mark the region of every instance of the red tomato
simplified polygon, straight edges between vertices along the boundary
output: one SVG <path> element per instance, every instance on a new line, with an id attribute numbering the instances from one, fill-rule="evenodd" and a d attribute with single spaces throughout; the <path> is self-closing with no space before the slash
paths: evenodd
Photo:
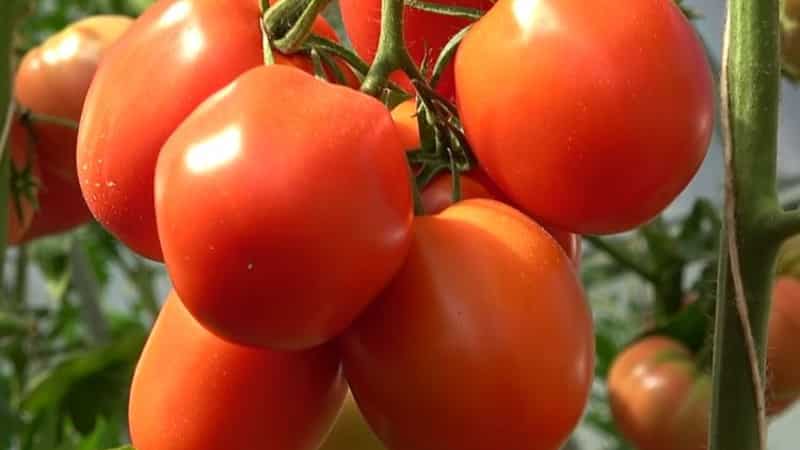
<path id="1" fill-rule="evenodd" d="M 407 150 L 417 150 L 420 146 L 420 137 L 418 123 L 416 116 L 417 112 L 415 99 L 411 99 L 400 103 L 390 112 L 400 134 L 403 146 Z"/>
<path id="2" fill-rule="evenodd" d="M 705 52 L 694 30 L 674 2 L 661 0 L 635 1 L 622 8 L 590 8 L 584 0 L 500 0 L 467 34 L 456 56 L 455 71 L 459 110 L 468 139 L 483 169 L 506 195 L 522 210 L 550 225 L 581 234 L 601 234 L 625 231 L 642 224 L 658 214 L 681 192 L 697 171 L 707 151 L 713 124 L 713 84 Z"/>
<path id="3" fill-rule="evenodd" d="M 80 119 L 83 102 L 99 61 L 108 48 L 127 30 L 133 20 L 123 16 L 102 15 L 87 18 L 76 22 L 48 39 L 25 55 L 21 62 L 15 78 L 15 95 L 20 104 L 36 113 L 77 121 Z M 34 146 L 37 164 L 40 168 L 39 208 L 34 217 L 33 223 L 24 240 L 67 230 L 90 220 L 91 216 L 81 194 L 75 166 L 75 155 L 77 131 L 68 127 L 44 122 L 33 122 L 33 128 L 36 141 Z M 23 147 L 28 146 L 29 136 L 19 140 Z"/>
<path id="4" fill-rule="evenodd" d="M 405 7 L 404 18 L 404 30 L 406 43 L 411 56 L 417 64 L 421 63 L 427 52 L 431 53 L 428 59 L 431 67 L 443 48 L 457 32 L 469 24 L 469 20 L 421 11 L 410 7 Z M 339 3 L 345 28 L 356 51 L 368 61 L 372 61 L 376 54 L 380 32 L 381 0 L 340 0 Z M 451 64 L 444 72 L 437 87 L 437 91 L 447 98 L 454 98 L 453 68 Z M 496 0 L 444 0 L 436 3 L 486 10 L 493 6 Z M 392 78 L 411 92 L 413 88 L 407 77 L 401 75 Z"/>
<path id="5" fill-rule="evenodd" d="M 287 349 L 308 348 L 338 335 L 377 294 L 401 265 L 409 245 L 412 208 L 405 155 L 387 109 L 377 100 L 355 90 L 323 82 L 296 69 L 279 66 L 261 67 L 251 70 L 200 106 L 173 134 L 161 152 L 156 173 L 156 207 L 159 231 L 167 267 L 178 293 L 198 320 L 224 337 L 243 343 Z"/>
<path id="6" fill-rule="evenodd" d="M 10 186 L 8 206 L 8 219 L 7 242 L 13 246 L 22 242 L 31 225 L 35 211 L 33 205 L 23 192 L 15 192 L 14 183 L 19 181 L 12 178 L 9 180 Z M 16 172 L 21 173 L 29 165 L 33 168 L 30 176 L 34 177 L 34 182 L 38 181 L 41 177 L 38 165 L 35 159 L 35 155 L 26 146 L 27 132 L 17 120 L 12 122 L 9 136 L 11 152 L 11 161 Z"/>
<path id="7" fill-rule="evenodd" d="M 556 450 L 564 443 L 583 412 L 593 377 L 594 347 L 591 316 L 579 281 L 564 252 L 545 230 L 515 209 L 493 200 L 473 199 L 455 204 L 436 216 L 416 217 L 411 251 L 401 271 L 340 340 L 346 374 L 352 391 L 366 419 L 388 448 L 424 450 L 491 450 L 520 448 L 520 444 L 539 450 Z"/>
<path id="8" fill-rule="evenodd" d="M 800 339 L 800 281 L 794 278 L 783 276 L 776 279 L 773 289 L 772 309 L 769 321 L 768 332 L 767 368 L 768 372 L 768 399 L 779 406 L 788 406 L 800 396 L 800 353 L 795 348 Z"/>
<path id="9" fill-rule="evenodd" d="M 625 438 L 639 450 L 702 450 L 706 449 L 711 395 L 711 378 L 698 370 L 688 349 L 678 342 L 667 337 L 653 336 L 640 340 L 621 353 L 613 363 L 608 376 L 608 387 L 611 410 L 618 427 Z"/>
<path id="10" fill-rule="evenodd" d="M 322 347 L 305 352 L 285 353 L 239 346 L 220 339 L 199 325 L 182 305 L 173 292 L 167 299 L 137 365 L 130 394 L 129 419 L 133 445 L 139 450 L 250 450 L 257 449 L 284 450 L 312 450 L 318 448 L 331 426 L 344 398 L 346 388 L 337 354 L 331 347 Z"/>
<path id="11" fill-rule="evenodd" d="M 162 256 L 157 233 L 153 200 L 153 178 L 159 151 L 176 127 L 205 99 L 249 69 L 263 65 L 262 41 L 259 23 L 261 3 L 257 0 L 158 0 L 140 16 L 123 39 L 104 60 L 91 86 L 80 128 L 77 159 L 83 193 L 91 211 L 100 223 L 134 250 L 152 259 L 161 260 Z M 302 66 L 295 57 L 286 58 L 276 55 L 276 62 Z M 327 30 L 317 29 L 320 34 L 330 33 L 329 26 Z"/>

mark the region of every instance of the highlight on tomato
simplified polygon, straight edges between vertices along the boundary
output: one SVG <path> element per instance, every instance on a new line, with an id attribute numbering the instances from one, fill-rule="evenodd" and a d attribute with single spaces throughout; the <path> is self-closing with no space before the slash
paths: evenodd
<path id="1" fill-rule="evenodd" d="M 124 39 L 104 58 L 88 94 L 80 127 L 77 158 L 82 191 L 90 210 L 99 223 L 136 252 L 155 260 L 163 260 L 156 227 L 153 186 L 156 161 L 161 148 L 175 129 L 199 104 L 249 69 L 264 65 L 260 21 L 261 13 L 259 0 L 158 0 L 137 19 Z M 295 56 L 284 58 L 275 51 L 276 63 L 309 69 L 307 57 Z M 313 31 L 335 40 L 333 31 L 319 18 Z"/>
<path id="2" fill-rule="evenodd" d="M 195 321 L 174 292 L 168 296 L 137 365 L 130 394 L 129 419 L 133 444 L 137 450 L 251 450 L 257 448 L 268 448 L 272 450 L 313 450 L 319 447 L 330 428 L 342 404 L 347 388 L 342 375 L 339 357 L 332 345 L 301 352 L 285 353 L 236 345 L 223 340 L 208 331 Z"/>
<path id="3" fill-rule="evenodd" d="M 21 61 L 15 77 L 14 96 L 21 106 L 35 115 L 42 115 L 78 123 L 87 91 L 100 61 L 107 50 L 118 41 L 133 22 L 132 18 L 116 15 L 98 15 L 79 20 L 53 35 L 27 53 Z M 91 220 L 91 215 L 83 199 L 78 181 L 75 158 L 78 131 L 67 125 L 34 119 L 24 126 L 21 119 L 17 119 L 20 128 L 30 127 L 29 131 L 19 136 L 12 144 L 21 147 L 16 151 L 31 152 L 38 170 L 38 206 L 31 225 L 21 240 L 30 240 L 41 236 L 63 232 Z"/>
<path id="4" fill-rule="evenodd" d="M 594 357 L 593 325 L 582 287 L 570 262 L 556 241 L 538 224 L 507 205 L 488 199 L 472 199 L 457 203 L 437 215 L 416 217 L 410 253 L 397 275 L 340 340 L 346 376 L 356 400 L 367 421 L 389 449 L 486 450 L 518 448 L 520 442 L 534 443 L 538 450 L 557 450 L 566 441 L 585 408 L 593 377 Z"/>
<path id="5" fill-rule="evenodd" d="M 161 150 L 155 177 L 155 199 L 159 233 L 166 265 L 176 290 L 190 311 L 201 323 L 228 339 L 245 344 L 284 349 L 301 349 L 318 345 L 340 334 L 380 291 L 403 263 L 410 240 L 412 206 L 405 155 L 389 112 L 381 102 L 358 91 L 322 81 L 295 68 L 275 65 L 252 69 L 202 104 L 180 125 Z"/>
<path id="6" fill-rule="evenodd" d="M 671 1 L 634 1 L 622 8 L 587 8 L 584 0 L 500 0 L 468 31 L 456 55 L 455 70 L 458 107 L 467 138 L 482 168 L 512 202 L 525 212 L 547 224 L 579 234 L 606 234 L 627 231 L 654 218 L 683 190 L 696 173 L 707 152 L 713 127 L 714 92 L 710 68 L 701 42 L 680 9 Z M 630 42 L 637 42 L 637 52 L 631 52 Z"/>

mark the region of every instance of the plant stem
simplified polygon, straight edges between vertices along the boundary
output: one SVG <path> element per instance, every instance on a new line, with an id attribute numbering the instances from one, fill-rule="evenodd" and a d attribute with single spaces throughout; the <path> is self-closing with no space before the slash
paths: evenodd
<path id="1" fill-rule="evenodd" d="M 317 17 L 332 0 L 285 0 L 268 9 L 263 18 L 263 24 L 274 46 L 283 53 L 293 53 L 302 48 L 302 44 L 311 34 L 314 23 Z"/>
<path id="2" fill-rule="evenodd" d="M 96 342 L 103 342 L 107 340 L 109 335 L 108 326 L 100 306 L 99 299 L 99 284 L 89 264 L 88 258 L 78 239 L 73 239 L 71 249 L 71 261 L 72 281 L 79 295 L 81 304 L 81 311 L 83 319 L 87 326 L 92 339 Z"/>
<path id="3" fill-rule="evenodd" d="M 782 212 L 779 206 L 776 187 L 776 160 L 780 71 L 778 55 L 778 0 L 731 0 L 729 3 L 723 60 L 722 89 L 722 116 L 725 141 L 726 189 L 725 223 L 720 254 L 720 267 L 715 334 L 715 351 L 713 369 L 714 387 L 709 450 L 765 450 L 766 424 L 764 413 L 764 392 L 766 328 L 770 305 L 770 293 L 775 260 L 780 240 L 770 237 L 771 225 Z"/>
<path id="4" fill-rule="evenodd" d="M 21 305 L 26 298 L 27 288 L 28 261 L 29 262 L 27 246 L 25 245 L 19 245 L 18 250 L 15 271 L 14 300 L 16 305 Z"/>
<path id="5" fill-rule="evenodd" d="M 373 63 L 362 85 L 361 90 L 366 93 L 378 98 L 388 83 L 388 76 L 394 71 L 402 69 L 417 78 L 422 78 L 417 67 L 411 59 L 405 46 L 403 24 L 404 0 L 382 0 L 381 13 L 381 29 L 377 54 Z"/>
<path id="6" fill-rule="evenodd" d="M 420 0 L 405 0 L 405 4 L 411 8 L 443 15 L 463 18 L 473 20 L 479 20 L 485 12 L 480 9 L 439 4 Z"/>
<path id="7" fill-rule="evenodd" d="M 658 278 L 649 268 L 645 267 L 641 260 L 626 249 L 617 244 L 596 236 L 584 236 L 584 239 L 597 249 L 605 253 L 620 265 L 629 269 L 650 283 L 657 284 Z"/>

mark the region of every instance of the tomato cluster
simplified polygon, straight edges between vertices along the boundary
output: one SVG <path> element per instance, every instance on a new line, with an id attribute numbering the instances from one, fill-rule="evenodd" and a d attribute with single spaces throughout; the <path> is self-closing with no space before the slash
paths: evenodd
<path id="1" fill-rule="evenodd" d="M 305 47 L 290 55 L 266 48 L 260 0 L 158 0 L 108 49 L 102 45 L 102 58 L 81 107 L 41 113 L 80 120 L 76 154 L 41 155 L 42 178 L 47 182 L 48 158 L 64 163 L 96 220 L 136 252 L 166 264 L 173 286 L 137 366 L 129 403 L 132 441 L 139 450 L 310 449 L 319 447 L 345 397 L 345 379 L 369 426 L 388 448 L 424 450 L 557 449 L 565 442 L 585 408 L 594 373 L 593 322 L 577 272 L 580 256 L 579 234 L 629 231 L 656 215 L 687 185 L 706 153 L 713 115 L 710 71 L 691 27 L 672 1 L 637 2 L 629 7 L 596 11 L 575 0 L 451 1 L 455 4 L 489 11 L 472 28 L 438 86 L 437 103 L 457 98 L 458 130 L 472 149 L 478 164 L 436 177 L 428 185 L 410 186 L 413 151 L 430 143 L 421 134 L 414 99 L 394 108 L 356 89 L 355 67 L 337 60 L 343 83 L 336 84 Z M 407 46 L 417 63 L 436 53 L 469 21 L 405 7 Z M 380 30 L 379 1 L 341 1 L 345 24 L 357 51 L 372 60 Z M 317 18 L 312 32 L 335 40 L 328 24 Z M 428 214 L 414 216 L 414 189 L 422 190 L 417 207 Z M 640 45 L 641 57 L 629 58 L 629 43 Z M 265 52 L 274 54 L 274 64 L 265 64 Z"/>
<path id="2" fill-rule="evenodd" d="M 711 378 L 706 367 L 698 364 L 697 358 L 681 342 L 666 336 L 654 335 L 639 340 L 623 351 L 615 360 L 609 372 L 608 385 L 611 410 L 622 435 L 640 450 L 705 450 L 711 409 Z M 766 413 L 773 416 L 791 407 L 800 396 L 800 357 L 793 347 L 800 338 L 800 280 L 787 276 L 779 276 L 773 287 L 773 306 L 768 325 Z"/>

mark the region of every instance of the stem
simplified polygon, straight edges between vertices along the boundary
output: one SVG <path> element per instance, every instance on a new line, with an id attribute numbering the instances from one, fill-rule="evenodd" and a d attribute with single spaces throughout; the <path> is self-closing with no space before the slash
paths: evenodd
<path id="1" fill-rule="evenodd" d="M 272 45 L 283 53 L 293 53 L 302 48 L 302 43 L 312 34 L 312 28 L 317 17 L 332 0 L 285 0 L 268 9 L 263 18 L 263 25 L 272 41 Z"/>
<path id="2" fill-rule="evenodd" d="M 480 9 L 432 3 L 420 0 L 405 0 L 405 4 L 410 7 L 416 9 L 437 14 L 474 20 L 478 20 L 486 13 Z"/>
<path id="3" fill-rule="evenodd" d="M 794 210 L 792 211 L 782 211 L 774 215 L 766 226 L 770 229 L 768 236 L 773 237 L 780 242 L 800 233 L 800 210 Z"/>
<path id="4" fill-rule="evenodd" d="M 765 450 L 766 422 L 764 414 L 764 393 L 766 330 L 775 257 L 780 241 L 769 236 L 774 218 L 781 214 L 776 187 L 776 164 L 779 90 L 780 86 L 778 0 L 731 0 L 729 4 L 723 61 L 722 90 L 722 114 L 725 142 L 726 187 L 725 223 L 720 254 L 720 266 L 716 321 L 715 326 L 714 389 L 709 450 Z"/>
<path id="5" fill-rule="evenodd" d="M 27 290 L 27 284 L 28 262 L 29 261 L 27 247 L 26 245 L 20 245 L 18 248 L 18 253 L 16 262 L 15 273 L 14 300 L 16 305 L 20 305 L 25 301 Z"/>
<path id="6" fill-rule="evenodd" d="M 388 78 L 391 73 L 399 69 L 408 70 L 421 78 L 419 71 L 411 59 L 405 46 L 403 24 L 404 0 L 382 0 L 381 19 L 381 29 L 377 54 L 373 63 L 362 85 L 361 91 L 378 98 L 388 82 Z"/>
<path id="7" fill-rule="evenodd" d="M 626 267 L 647 281 L 657 285 L 658 277 L 649 268 L 645 267 L 638 258 L 626 249 L 605 239 L 595 236 L 583 236 L 591 245 L 607 254 L 611 258 L 622 266 Z"/>
<path id="8" fill-rule="evenodd" d="M 96 342 L 103 342 L 107 340 L 109 335 L 108 326 L 99 304 L 99 284 L 89 264 L 88 258 L 78 239 L 74 239 L 71 248 L 71 258 L 72 282 L 78 292 L 81 302 L 81 311 L 83 319 L 87 326 L 92 339 Z"/>
<path id="9" fill-rule="evenodd" d="M 21 114 L 22 117 L 33 122 L 39 122 L 56 125 L 74 130 L 77 130 L 79 125 L 76 121 L 70 119 L 49 115 L 37 113 L 30 110 L 24 109 Z"/>

